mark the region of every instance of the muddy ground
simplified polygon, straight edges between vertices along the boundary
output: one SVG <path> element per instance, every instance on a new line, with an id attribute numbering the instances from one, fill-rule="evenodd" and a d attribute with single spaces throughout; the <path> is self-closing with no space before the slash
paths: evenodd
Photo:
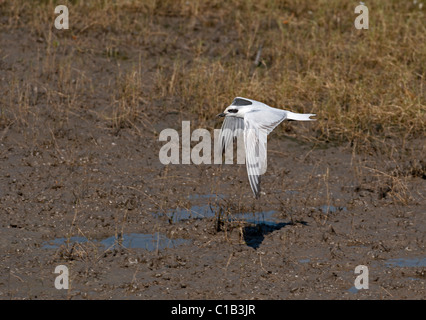
<path id="1" fill-rule="evenodd" d="M 36 79 L 27 94 L 29 110 L 22 121 L 12 116 L 1 122 L 0 130 L 0 299 L 425 299 L 426 268 L 425 239 L 425 139 L 407 141 L 387 140 L 390 152 L 370 150 L 357 152 L 351 142 L 336 144 L 303 139 L 310 132 L 309 123 L 286 123 L 286 130 L 272 133 L 269 137 L 268 169 L 262 181 L 262 197 L 255 201 L 249 186 L 245 167 L 241 165 L 161 165 L 157 154 L 164 143 L 158 141 L 158 133 L 165 128 L 180 130 L 182 120 L 192 121 L 192 130 L 200 126 L 190 113 L 178 112 L 172 101 L 156 101 L 142 102 L 146 119 L 132 125 L 116 127 L 98 116 L 108 105 L 108 77 L 116 72 L 117 62 L 95 50 L 83 52 L 70 42 L 60 55 L 73 50 L 80 59 L 74 66 L 94 75 L 95 92 L 80 94 L 80 104 L 67 111 L 53 109 L 49 103 L 48 83 L 54 82 L 35 67 L 40 59 L 36 52 L 45 50 L 45 38 L 19 30 L 1 33 L 0 86 L 6 95 L 12 80 Z M 55 269 L 60 264 L 69 268 L 69 290 L 55 290 Z M 354 285 L 357 265 L 368 266 L 370 288 L 357 290 Z M 126 53 L 130 58 L 119 62 L 124 67 L 137 60 L 139 49 L 148 58 L 154 49 L 149 47 L 134 49 L 129 45 Z M 149 90 L 156 66 L 155 61 L 147 59 L 142 63 L 146 76 L 144 86 Z M 220 127 L 220 120 L 211 119 L 209 129 Z M 141 241 L 125 242 L 130 236 Z M 93 39 L 92 47 L 96 48 L 98 39 Z"/>

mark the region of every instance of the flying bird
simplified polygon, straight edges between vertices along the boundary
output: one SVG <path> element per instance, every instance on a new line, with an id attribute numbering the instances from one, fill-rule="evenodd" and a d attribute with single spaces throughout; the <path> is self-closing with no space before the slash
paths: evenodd
<path id="1" fill-rule="evenodd" d="M 232 145 L 234 139 L 238 136 L 239 132 L 243 131 L 245 152 L 246 167 L 251 188 L 256 199 L 260 197 L 260 188 L 261 176 L 266 170 L 267 146 L 266 148 L 267 139 L 267 135 L 284 120 L 309 121 L 315 121 L 310 118 L 316 114 L 305 114 L 295 113 L 285 110 L 273 108 L 263 103 L 248 98 L 236 97 L 231 105 L 226 108 L 223 113 L 218 114 L 217 117 L 225 117 L 219 137 L 223 154 L 227 147 Z"/>

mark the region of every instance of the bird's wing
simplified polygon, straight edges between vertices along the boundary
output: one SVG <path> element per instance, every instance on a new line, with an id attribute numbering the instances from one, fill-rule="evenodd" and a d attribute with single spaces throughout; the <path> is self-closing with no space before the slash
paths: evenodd
<path id="1" fill-rule="evenodd" d="M 260 187 L 261 175 L 266 172 L 267 164 L 267 135 L 281 122 L 285 119 L 285 112 L 277 112 L 271 108 L 270 109 L 260 110 L 256 110 L 246 113 L 244 119 L 244 142 L 246 154 L 246 164 L 248 176 L 251 188 L 256 198 L 258 198 L 260 194 Z"/>
<path id="2" fill-rule="evenodd" d="M 221 130 L 219 138 L 220 142 L 221 140 L 222 151 L 223 153 L 228 146 L 228 145 L 232 145 L 233 141 L 234 138 L 238 136 L 238 134 L 244 130 L 244 120 L 243 118 L 233 117 L 225 117 Z"/>
<path id="3" fill-rule="evenodd" d="M 259 111 L 254 111 L 245 115 L 253 118 L 253 119 L 257 124 L 259 128 L 266 130 L 267 134 L 273 131 L 274 128 L 279 125 L 282 121 L 286 119 L 288 111 L 274 108 L 266 106 L 256 110 Z"/>
<path id="4" fill-rule="evenodd" d="M 266 164 L 266 144 L 263 138 L 260 137 L 261 133 L 255 122 L 248 120 L 246 114 L 245 118 L 244 143 L 246 155 L 246 165 L 248 177 L 252 191 L 257 199 L 260 194 L 260 189 L 261 173 L 263 164 Z M 266 137 L 266 133 L 262 135 Z M 263 143 L 259 142 L 262 141 Z"/>

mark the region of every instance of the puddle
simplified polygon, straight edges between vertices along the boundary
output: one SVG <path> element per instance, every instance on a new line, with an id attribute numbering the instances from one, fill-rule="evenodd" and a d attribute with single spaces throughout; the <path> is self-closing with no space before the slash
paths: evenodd
<path id="1" fill-rule="evenodd" d="M 174 210 L 171 210 L 167 213 L 158 213 L 159 216 L 165 215 L 170 218 L 172 222 L 175 223 L 186 220 L 193 219 L 197 219 L 210 218 L 215 216 L 215 212 L 213 211 L 209 205 L 204 205 L 200 206 L 194 205 L 196 206 L 193 206 L 189 209 L 183 209 L 179 208 Z"/>
<path id="2" fill-rule="evenodd" d="M 307 259 L 303 259 L 299 260 L 299 263 L 309 263 L 310 261 L 310 260 L 308 257 Z"/>
<path id="3" fill-rule="evenodd" d="M 414 281 L 420 281 L 421 279 L 420 278 L 408 277 L 409 280 Z"/>
<path id="4" fill-rule="evenodd" d="M 426 267 L 426 257 L 422 257 L 424 258 L 406 258 L 390 259 L 385 262 L 385 265 L 389 267 L 391 266 L 402 267 Z"/>
<path id="5" fill-rule="evenodd" d="M 194 219 L 212 218 L 216 216 L 216 212 L 220 207 L 213 204 L 205 204 L 203 205 L 195 205 L 188 209 L 186 208 L 179 208 L 165 212 L 160 212 L 153 215 L 159 216 L 166 216 L 174 223 L 180 222 L 185 220 Z M 244 220 L 249 223 L 258 224 L 262 224 L 274 226 L 280 223 L 274 217 L 275 211 L 265 211 L 267 212 L 246 213 L 232 214 L 229 220 Z M 224 198 L 224 194 L 194 194 L 187 197 L 189 199 L 220 199 Z"/>
<path id="6" fill-rule="evenodd" d="M 42 248 L 47 249 L 56 249 L 65 244 L 68 242 L 68 238 L 57 238 L 55 239 L 50 241 L 44 242 Z M 89 241 L 89 240 L 83 237 L 76 237 L 78 236 L 69 238 L 69 243 L 84 243 Z"/>
<path id="7" fill-rule="evenodd" d="M 351 294 L 355 294 L 359 292 L 359 290 L 354 286 L 352 286 L 349 290 L 348 288 L 348 292 L 353 293 Z"/>
<path id="8" fill-rule="evenodd" d="M 274 227 L 278 226 L 279 224 L 284 223 L 275 218 L 275 211 L 265 211 L 267 212 L 247 213 L 236 214 L 232 216 L 236 220 L 242 220 L 250 224 L 263 225 Z"/>
<path id="9" fill-rule="evenodd" d="M 182 239 L 170 239 L 160 233 L 149 234 L 129 233 L 131 234 L 124 234 L 122 239 L 118 239 L 114 236 L 104 239 L 100 241 L 96 240 L 89 240 L 84 237 L 58 238 L 44 243 L 43 248 L 48 249 L 56 249 L 69 242 L 70 244 L 91 242 L 95 244 L 102 244 L 107 250 L 119 245 L 126 248 L 136 248 L 145 249 L 149 251 L 162 250 L 169 248 L 174 248 L 180 245 L 191 242 L 190 240 Z"/>
<path id="10" fill-rule="evenodd" d="M 270 211 L 232 214 L 228 217 L 229 221 L 243 221 L 253 226 L 244 226 L 244 240 L 247 245 L 256 249 L 258 248 L 267 234 L 280 229 L 291 223 L 285 222 L 276 217 L 277 212 L 272 210 Z M 194 219 L 213 218 L 217 217 L 216 213 L 220 206 L 213 204 L 205 204 L 203 205 L 195 205 L 188 209 L 182 208 L 155 213 L 154 216 L 167 216 L 171 223 L 176 223 L 187 220 Z M 324 205 L 318 207 L 318 210 L 326 214 L 341 211 L 347 211 L 346 207 L 340 206 Z M 224 198 L 224 195 L 220 194 L 196 194 L 188 196 L 188 199 L 213 199 Z M 292 194 L 296 194 L 299 192 L 295 190 L 287 190 Z M 302 263 L 306 263 L 311 261 L 308 259 L 304 259 L 299 262 Z M 299 221 L 300 224 L 307 225 L 305 221 Z"/>
<path id="11" fill-rule="evenodd" d="M 192 219 L 196 219 L 211 218 L 216 216 L 215 210 L 215 206 L 206 205 L 198 206 L 196 205 L 191 207 L 191 209 L 178 209 L 169 211 L 167 214 L 162 213 L 158 213 L 159 216 L 166 215 L 174 223 L 186 220 Z M 263 225 L 274 227 L 278 226 L 284 222 L 274 217 L 276 211 L 271 211 L 260 212 L 252 213 L 242 213 L 234 214 L 229 217 L 229 220 L 242 220 L 250 224 Z"/>
<path id="12" fill-rule="evenodd" d="M 227 217 L 228 221 L 240 221 L 248 223 L 249 225 L 244 227 L 243 231 L 245 243 L 249 246 L 257 249 L 264 239 L 265 235 L 282 228 L 291 223 L 283 221 L 276 216 L 278 212 L 271 210 L 270 211 L 232 214 Z M 153 215 L 158 217 L 167 216 L 171 223 L 176 223 L 187 220 L 194 219 L 213 218 L 217 217 L 216 211 L 221 209 L 220 207 L 214 204 L 209 204 L 205 205 L 195 205 L 188 209 L 179 208 L 165 212 L 158 212 Z M 222 197 L 224 195 L 208 194 L 206 195 L 195 195 L 189 196 L 193 199 L 204 199 Z M 298 221 L 299 224 L 307 225 L 307 223 L 303 221 Z"/>
<path id="13" fill-rule="evenodd" d="M 190 209 L 182 208 L 178 208 L 174 210 L 170 210 L 165 213 L 161 212 L 153 214 L 157 216 L 167 216 L 171 222 L 175 223 L 191 219 L 195 219 L 212 218 L 216 216 L 216 211 L 220 208 L 212 204 L 206 204 L 204 205 L 193 205 Z M 230 220 L 243 220 L 249 223 L 259 225 L 265 225 L 273 227 L 281 226 L 285 223 L 274 217 L 277 211 L 271 211 L 248 213 L 231 214 Z M 340 206 L 324 205 L 317 208 L 324 213 L 333 213 L 339 211 L 347 211 L 347 208 Z M 188 199 L 203 199 L 224 198 L 224 195 L 220 194 L 197 194 L 188 196 Z M 297 193 L 299 191 L 289 191 Z"/>

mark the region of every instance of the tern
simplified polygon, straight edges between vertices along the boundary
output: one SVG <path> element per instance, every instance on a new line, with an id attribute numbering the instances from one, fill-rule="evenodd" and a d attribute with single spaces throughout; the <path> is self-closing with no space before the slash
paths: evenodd
<path id="1" fill-rule="evenodd" d="M 250 99 L 240 97 L 236 97 L 233 101 L 231 105 L 226 108 L 223 113 L 218 114 L 217 117 L 225 117 L 223 122 L 219 137 L 223 154 L 228 146 L 232 146 L 233 140 L 243 131 L 244 138 L 245 156 L 246 166 L 250 185 L 256 200 L 260 195 L 260 190 L 261 174 L 265 173 L 266 169 L 267 147 L 266 148 L 267 139 L 267 135 L 284 120 L 309 121 L 314 121 L 317 119 L 310 119 L 317 114 L 306 114 L 296 113 L 285 110 L 273 108 L 261 102 Z"/>

